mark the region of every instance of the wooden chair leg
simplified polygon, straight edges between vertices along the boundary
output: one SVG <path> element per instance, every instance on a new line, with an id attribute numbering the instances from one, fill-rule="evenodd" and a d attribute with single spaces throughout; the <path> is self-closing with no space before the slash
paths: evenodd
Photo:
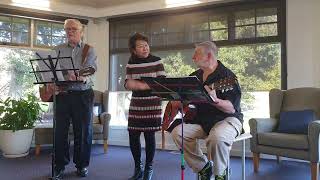
<path id="1" fill-rule="evenodd" d="M 104 153 L 107 153 L 108 147 L 108 140 L 104 140 Z"/>
<path id="2" fill-rule="evenodd" d="M 311 163 L 311 180 L 318 180 L 319 170 L 319 163 Z"/>
<path id="3" fill-rule="evenodd" d="M 276 156 L 277 160 L 277 164 L 280 164 L 281 160 L 281 157 L 280 156 Z"/>
<path id="4" fill-rule="evenodd" d="M 40 149 L 41 149 L 40 145 L 36 145 L 35 150 L 35 154 L 36 156 L 40 155 Z"/>
<path id="5" fill-rule="evenodd" d="M 259 162 L 260 154 L 258 153 L 253 153 L 253 158 L 254 172 L 257 173 L 259 168 Z"/>
<path id="6" fill-rule="evenodd" d="M 162 150 L 166 149 L 165 148 L 165 133 L 163 129 L 162 131 Z"/>

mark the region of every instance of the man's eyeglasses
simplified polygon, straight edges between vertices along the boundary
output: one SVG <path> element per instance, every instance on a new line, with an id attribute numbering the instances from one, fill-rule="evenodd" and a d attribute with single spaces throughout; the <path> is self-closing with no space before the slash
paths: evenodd
<path id="1" fill-rule="evenodd" d="M 65 28 L 64 30 L 67 32 L 75 32 L 79 30 L 78 28 Z"/>

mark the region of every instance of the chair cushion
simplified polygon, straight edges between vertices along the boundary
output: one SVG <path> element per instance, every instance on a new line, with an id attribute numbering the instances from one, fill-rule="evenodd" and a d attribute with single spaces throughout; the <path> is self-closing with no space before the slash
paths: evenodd
<path id="1" fill-rule="evenodd" d="M 301 111 L 285 111 L 280 113 L 280 117 L 279 124 L 277 131 L 277 132 L 281 133 L 300 134 L 308 134 L 308 125 L 311 121 L 315 120 L 315 114 L 313 110 L 303 110 Z"/>
<path id="2" fill-rule="evenodd" d="M 98 134 L 103 133 L 103 126 L 100 124 L 93 124 L 92 128 L 93 132 L 93 134 L 95 134 L 100 133 Z"/>
<path id="3" fill-rule="evenodd" d="M 94 115 L 93 118 L 93 124 L 100 124 L 99 116 Z"/>
<path id="4" fill-rule="evenodd" d="M 293 134 L 279 133 L 274 132 L 270 133 L 259 133 L 258 136 L 258 144 L 261 145 L 265 145 L 269 146 L 285 148 L 294 149 L 306 150 L 309 149 L 308 137 L 307 135 L 299 134 Z"/>

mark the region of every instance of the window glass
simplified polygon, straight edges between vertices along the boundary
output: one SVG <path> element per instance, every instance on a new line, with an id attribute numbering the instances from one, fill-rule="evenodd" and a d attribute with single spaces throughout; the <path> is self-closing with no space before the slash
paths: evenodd
<path id="1" fill-rule="evenodd" d="M 235 37 L 236 35 L 236 39 L 246 38 L 250 38 L 255 37 L 255 26 L 242 26 L 240 27 L 236 27 L 235 29 L 236 33 Z"/>
<path id="2" fill-rule="evenodd" d="M 212 30 L 214 31 L 210 31 L 210 39 L 213 41 L 227 40 L 228 38 L 228 34 L 227 30 Z"/>
<path id="3" fill-rule="evenodd" d="M 2 30 L 0 30 L 0 42 L 9 42 L 7 43 L 11 42 L 12 34 L 10 31 Z"/>
<path id="4" fill-rule="evenodd" d="M 36 32 L 35 37 L 35 46 L 42 47 L 52 47 L 66 42 L 66 35 L 64 29 L 64 27 L 62 23 L 55 23 L 43 21 L 35 21 Z"/>
<path id="5" fill-rule="evenodd" d="M 0 16 L 0 42 L 4 42 L 9 43 L 26 45 L 29 44 L 30 25 L 30 21 L 29 19 L 21 18 L 10 17 L 4 16 Z"/>
<path id="6" fill-rule="evenodd" d="M 277 22 L 277 8 L 264 8 L 262 9 L 257 9 L 256 12 L 257 19 L 257 23 L 264 23 L 273 22 Z"/>
<path id="7" fill-rule="evenodd" d="M 277 23 L 272 23 L 274 24 L 265 24 L 257 25 L 257 37 L 275 36 L 277 36 L 278 32 L 277 25 Z"/>
<path id="8" fill-rule="evenodd" d="M 38 94 L 38 86 L 32 83 L 35 82 L 35 78 L 33 74 L 28 72 L 32 71 L 30 62 L 29 60 L 33 58 L 34 51 L 25 49 L 15 48 L 0 47 L 0 89 L 1 93 L 0 98 L 3 99 L 10 96 L 15 98 L 24 97 L 27 93 Z"/>
<path id="9" fill-rule="evenodd" d="M 246 11 L 239 11 L 235 13 L 235 25 L 238 26 L 251 24 L 255 24 L 255 19 L 254 10 L 248 10 Z"/>

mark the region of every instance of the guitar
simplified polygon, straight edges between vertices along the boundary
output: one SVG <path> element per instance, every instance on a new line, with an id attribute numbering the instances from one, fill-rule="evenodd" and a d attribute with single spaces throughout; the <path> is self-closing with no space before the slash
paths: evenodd
<path id="1" fill-rule="evenodd" d="M 43 102 L 52 102 L 53 100 L 53 94 L 55 90 L 53 89 L 55 89 L 53 84 L 48 84 L 38 88 L 39 89 L 40 97 Z M 82 76 L 88 76 L 94 74 L 95 70 L 92 66 L 85 68 L 78 71 L 76 74 L 77 77 Z M 58 92 L 59 94 L 59 91 Z"/>
<path id="2" fill-rule="evenodd" d="M 181 119 L 175 118 L 181 106 L 181 103 L 176 101 L 173 102 L 169 101 L 165 109 L 162 126 L 162 130 L 164 130 L 170 132 L 178 125 L 181 123 Z M 233 89 L 233 85 L 238 81 L 235 77 L 228 77 L 219 80 L 211 85 L 210 86 L 212 90 L 220 91 L 223 93 Z M 184 121 L 188 123 L 192 123 L 192 122 L 195 118 L 197 114 L 197 111 L 196 106 L 191 103 L 187 103 L 183 105 L 183 113 Z"/>

